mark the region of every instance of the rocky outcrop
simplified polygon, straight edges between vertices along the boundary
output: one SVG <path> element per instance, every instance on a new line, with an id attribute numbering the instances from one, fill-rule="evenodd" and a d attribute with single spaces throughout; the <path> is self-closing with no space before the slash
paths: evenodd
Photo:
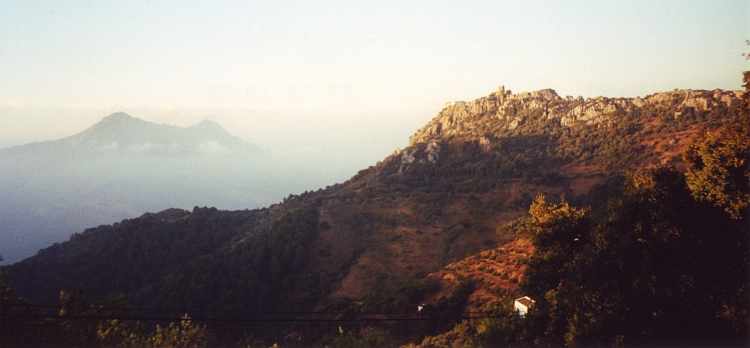
<path id="1" fill-rule="evenodd" d="M 441 147 L 436 141 L 432 141 L 423 149 L 423 154 L 418 156 L 421 159 L 417 160 L 417 152 L 419 149 L 415 147 L 410 147 L 404 150 L 397 149 L 389 158 L 397 157 L 396 158 L 400 157 L 399 173 L 400 173 L 409 168 L 409 165 L 415 162 L 424 163 L 436 163 L 440 157 Z"/>
<path id="2" fill-rule="evenodd" d="M 425 150 L 425 154 L 427 155 L 426 160 L 430 163 L 435 163 L 438 159 L 440 155 L 441 146 L 435 141 L 431 141 Z"/>
<path id="3" fill-rule="evenodd" d="M 588 98 L 567 96 L 561 98 L 552 88 L 515 94 L 501 86 L 496 92 L 472 101 L 456 101 L 447 103 L 434 119 L 410 138 L 410 145 L 429 142 L 433 140 L 467 133 L 490 123 L 496 123 L 500 126 L 512 130 L 528 122 L 531 115 L 541 115 L 542 119 L 557 120 L 560 125 L 568 127 L 578 124 L 596 124 L 615 120 L 619 116 L 637 109 L 651 106 L 673 108 L 677 118 L 681 109 L 690 108 L 697 110 L 707 110 L 717 105 L 724 104 L 728 105 L 741 97 L 742 91 L 726 91 L 718 89 L 712 91 L 698 90 L 678 90 L 653 94 L 642 98 L 608 98 L 604 97 Z"/>

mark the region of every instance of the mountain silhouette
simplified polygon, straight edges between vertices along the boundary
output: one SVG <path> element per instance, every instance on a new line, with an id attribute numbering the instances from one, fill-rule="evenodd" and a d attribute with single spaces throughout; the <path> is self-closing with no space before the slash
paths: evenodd
<path id="1" fill-rule="evenodd" d="M 193 126 L 183 127 L 148 122 L 131 116 L 125 113 L 119 112 L 110 115 L 80 133 L 57 140 L 33 143 L 0 150 L 0 156 L 20 157 L 26 160 L 36 158 L 58 158 L 67 159 L 71 156 L 118 155 L 191 155 L 227 153 L 240 153 L 244 155 L 263 155 L 263 150 L 230 134 L 216 122 L 205 120 Z"/>

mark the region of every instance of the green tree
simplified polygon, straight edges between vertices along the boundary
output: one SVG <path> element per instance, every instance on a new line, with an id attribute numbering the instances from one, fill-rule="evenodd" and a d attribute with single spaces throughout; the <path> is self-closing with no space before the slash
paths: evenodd
<path id="1" fill-rule="evenodd" d="M 741 220 L 732 219 L 721 210 L 709 203 L 694 200 L 682 174 L 672 169 L 662 168 L 646 174 L 631 174 L 627 176 L 621 198 L 610 204 L 605 218 L 597 223 L 587 222 L 586 213 L 565 204 L 551 205 L 538 198 L 533 205 L 526 227 L 537 250 L 529 263 L 520 290 L 537 301 L 536 310 L 525 317 L 521 336 L 528 336 L 527 342 L 546 345 L 581 345 L 586 346 L 691 344 L 738 344 L 747 341 L 747 284 L 748 275 L 747 224 Z M 582 246 L 573 243 L 577 237 Z"/>
<path id="2" fill-rule="evenodd" d="M 744 91 L 740 99 L 740 123 L 723 126 L 713 133 L 704 129 L 699 132 L 691 145 L 683 155 L 683 159 L 692 166 L 686 173 L 687 183 L 696 199 L 711 201 L 717 206 L 724 208 L 733 218 L 738 219 L 744 215 L 747 219 L 750 202 L 750 71 L 744 71 L 743 76 L 743 83 Z"/>
<path id="3" fill-rule="evenodd" d="M 96 292 L 94 288 L 86 287 L 81 283 L 73 291 L 65 290 L 60 292 L 60 308 L 57 314 L 59 318 L 53 318 L 47 323 L 52 325 L 52 336 L 44 338 L 49 342 L 65 342 L 66 345 L 75 346 L 106 347 L 120 345 L 136 333 L 139 324 L 131 321 L 118 319 L 124 317 L 127 297 L 124 293 L 116 296 L 108 296 L 100 300 L 94 300 Z"/>
<path id="4" fill-rule="evenodd" d="M 570 206 L 568 202 L 562 197 L 560 204 L 547 204 L 544 195 L 538 195 L 530 207 L 530 217 L 525 221 L 524 228 L 529 235 L 536 249 L 534 254 L 529 262 L 530 266 L 523 278 L 522 284 L 530 291 L 537 295 L 543 295 L 544 291 L 552 288 L 562 281 L 569 278 L 567 264 L 574 259 L 583 249 L 589 237 L 591 223 L 588 217 L 587 211 Z"/>
<path id="5" fill-rule="evenodd" d="M 213 337 L 207 330 L 205 326 L 195 325 L 186 313 L 178 326 L 173 322 L 166 327 L 156 326 L 156 330 L 147 340 L 146 346 L 151 347 L 174 348 L 201 348 L 206 346 L 213 342 Z"/>
<path id="6" fill-rule="evenodd" d="M 726 210 L 733 218 L 738 219 L 747 214 L 746 208 L 750 205 L 750 128 L 747 123 L 724 126 L 714 132 L 710 132 L 704 129 L 699 132 L 692 144 L 684 154 L 683 159 L 693 166 L 686 171 L 687 184 L 696 199 L 709 201 Z"/>

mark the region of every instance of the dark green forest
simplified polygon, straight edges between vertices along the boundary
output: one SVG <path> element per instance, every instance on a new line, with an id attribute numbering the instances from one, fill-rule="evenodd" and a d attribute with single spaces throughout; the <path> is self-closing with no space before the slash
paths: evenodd
<path id="1" fill-rule="evenodd" d="M 628 177 L 623 188 L 623 197 L 609 204 L 607 217 L 593 220 L 587 210 L 573 207 L 564 201 L 557 204 L 547 203 L 541 196 L 533 203 L 522 233 L 529 234 L 536 248 L 520 286 L 521 292 L 537 299 L 536 309 L 521 322 L 515 321 L 496 323 L 498 332 L 481 334 L 479 340 L 508 340 L 525 345 L 617 346 L 670 345 L 699 345 L 742 346 L 747 343 L 747 285 L 748 275 L 747 214 L 741 219 L 732 219 L 727 212 L 711 203 L 694 200 L 688 189 L 683 174 L 667 167 L 644 174 L 633 174 Z"/>

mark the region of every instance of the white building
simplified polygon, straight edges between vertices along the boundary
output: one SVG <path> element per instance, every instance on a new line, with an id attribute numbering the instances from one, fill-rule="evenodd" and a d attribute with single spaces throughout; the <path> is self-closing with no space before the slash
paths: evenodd
<path id="1" fill-rule="evenodd" d="M 446 102 L 444 106 L 444 109 L 457 104 L 463 104 L 466 102 L 462 101 L 452 101 L 450 102 Z"/>
<path id="2" fill-rule="evenodd" d="M 514 308 L 517 313 L 521 316 L 523 316 L 528 313 L 530 308 L 534 305 L 535 301 L 528 297 L 529 296 L 525 296 L 520 298 L 519 298 L 514 301 Z"/>

